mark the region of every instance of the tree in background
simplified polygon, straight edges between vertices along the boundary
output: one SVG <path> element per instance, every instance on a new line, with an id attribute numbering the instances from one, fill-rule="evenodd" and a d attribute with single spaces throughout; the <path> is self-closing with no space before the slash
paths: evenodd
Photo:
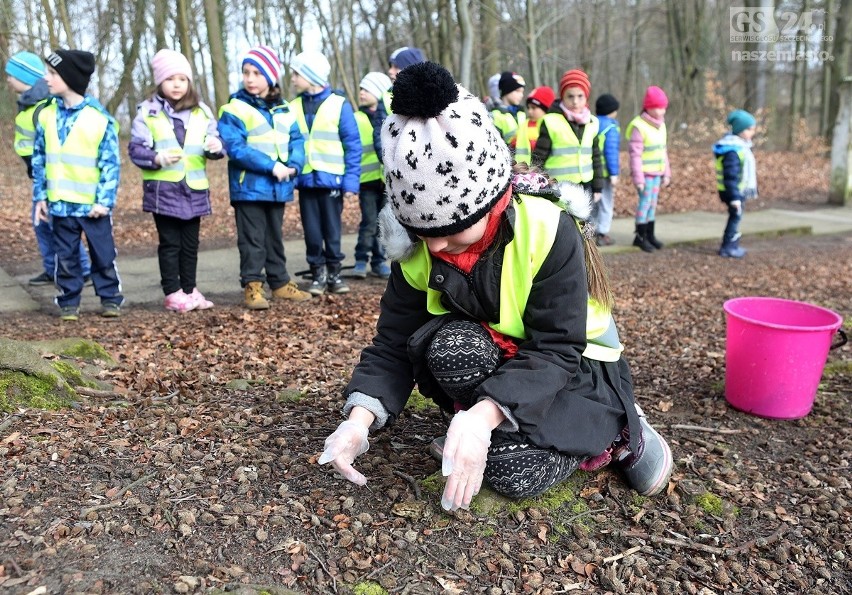
<path id="1" fill-rule="evenodd" d="M 796 42 L 767 41 L 743 44 L 730 41 L 732 2 L 691 0 L 463 0 L 317 0 L 301 3 L 273 0 L 232 3 L 219 0 L 176 0 L 172 2 L 143 2 L 139 0 L 0 0 L 0 59 L 24 48 L 46 55 L 55 46 L 77 46 L 94 51 L 98 58 L 94 93 L 121 118 L 128 118 L 151 84 L 150 59 L 159 48 L 170 47 L 187 55 L 197 74 L 198 87 L 204 101 L 216 106 L 223 104 L 240 79 L 234 69 L 241 52 L 258 43 L 275 48 L 286 66 L 291 56 L 305 49 L 320 49 L 333 65 L 331 83 L 356 102 L 358 80 L 370 70 L 386 70 L 388 54 L 397 47 L 411 45 L 423 48 L 429 59 L 440 62 L 475 93 L 485 96 L 487 79 L 496 72 L 510 69 L 524 74 L 529 86 L 556 85 L 563 71 L 579 66 L 589 72 L 594 90 L 618 94 L 625 112 L 637 111 L 644 89 L 652 83 L 671 90 L 670 120 L 679 123 L 708 117 L 705 90 L 708 80 L 718 80 L 727 106 L 766 112 L 784 145 L 790 142 L 791 119 L 812 122 L 821 134 L 829 135 L 837 109 L 836 86 L 849 71 L 852 3 L 841 0 L 777 0 L 774 4 L 774 21 L 814 13 L 823 29 L 812 29 Z M 821 52 L 833 59 L 783 60 L 737 60 L 736 51 L 787 50 Z M 747 9 L 773 12 L 772 0 L 736 0 Z M 11 96 L 4 90 L 3 114 L 11 115 Z M 289 94 L 286 77 L 282 88 Z"/>

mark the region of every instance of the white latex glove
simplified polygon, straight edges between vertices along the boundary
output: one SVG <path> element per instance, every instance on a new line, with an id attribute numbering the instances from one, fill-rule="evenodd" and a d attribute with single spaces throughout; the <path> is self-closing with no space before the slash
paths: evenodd
<path id="1" fill-rule="evenodd" d="M 169 150 L 158 152 L 155 157 L 155 162 L 162 167 L 166 167 L 178 162 L 182 158 L 182 154 L 175 151 Z"/>
<path id="2" fill-rule="evenodd" d="M 109 215 L 110 209 L 99 204 L 93 204 L 89 213 L 87 217 L 94 218 L 100 218 Z"/>
<path id="3" fill-rule="evenodd" d="M 736 209 L 738 215 L 742 214 L 742 202 L 738 200 L 734 200 L 736 201 L 731 201 L 730 205 Z"/>
<path id="4" fill-rule="evenodd" d="M 594 203 L 598 203 L 601 199 L 602 197 L 602 193 L 598 192 L 594 192 L 593 195 L 593 201 Z"/>
<path id="5" fill-rule="evenodd" d="M 441 505 L 445 510 L 468 509 L 472 498 L 479 492 L 482 482 L 490 443 L 491 429 L 486 421 L 481 417 L 468 411 L 460 411 L 454 417 L 449 427 L 443 452 L 442 465 L 442 474 L 448 478 L 441 500 Z"/>
<path id="6" fill-rule="evenodd" d="M 355 458 L 369 449 L 368 434 L 368 428 L 356 421 L 346 420 L 340 424 L 336 430 L 325 440 L 324 449 L 317 462 L 322 465 L 330 462 L 336 471 L 349 481 L 358 485 L 366 485 L 367 481 L 363 475 L 352 467 Z"/>
<path id="7" fill-rule="evenodd" d="M 284 164 L 280 162 L 276 162 L 273 168 L 273 176 L 279 181 L 285 181 L 289 179 L 290 173 L 290 169 Z"/>
<path id="8" fill-rule="evenodd" d="M 205 141 L 203 148 L 206 151 L 213 154 L 221 152 L 223 147 L 222 141 L 218 137 L 214 136 L 208 136 Z"/>
<path id="9" fill-rule="evenodd" d="M 619 180 L 619 176 L 617 175 L 613 175 L 615 176 L 610 176 L 611 185 L 614 187 L 618 185 Z"/>

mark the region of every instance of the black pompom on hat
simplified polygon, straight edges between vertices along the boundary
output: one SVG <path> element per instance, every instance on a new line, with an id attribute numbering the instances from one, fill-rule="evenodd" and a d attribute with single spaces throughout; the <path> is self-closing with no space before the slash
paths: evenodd
<path id="1" fill-rule="evenodd" d="M 398 74 L 393 87 L 392 114 L 386 119 L 382 129 L 382 143 L 386 188 L 390 206 L 396 219 L 409 231 L 419 236 L 434 237 L 453 235 L 468 228 L 484 216 L 506 191 L 511 177 L 511 155 L 480 100 L 455 82 L 451 74 L 439 64 L 424 62 L 407 67 Z"/>

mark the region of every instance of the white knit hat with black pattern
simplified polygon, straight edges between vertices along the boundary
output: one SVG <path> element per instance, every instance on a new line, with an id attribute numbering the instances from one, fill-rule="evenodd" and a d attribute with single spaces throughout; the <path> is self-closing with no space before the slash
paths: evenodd
<path id="1" fill-rule="evenodd" d="M 425 62 L 404 68 L 398 75 L 393 87 L 392 114 L 386 119 L 382 129 L 382 144 L 387 196 L 394 216 L 408 231 L 420 236 L 433 237 L 453 235 L 466 229 L 482 218 L 505 192 L 511 180 L 511 155 L 480 100 L 455 82 L 450 73 L 438 64 Z"/>

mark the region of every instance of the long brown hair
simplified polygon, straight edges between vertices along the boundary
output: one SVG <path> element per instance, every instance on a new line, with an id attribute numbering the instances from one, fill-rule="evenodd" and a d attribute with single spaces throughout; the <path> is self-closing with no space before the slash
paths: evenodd
<path id="1" fill-rule="evenodd" d="M 200 97 L 193 84 L 192 81 L 188 81 L 187 91 L 183 97 L 176 102 L 171 101 L 170 99 L 166 98 L 162 91 L 161 85 L 157 86 L 156 91 L 157 95 L 169 103 L 176 112 L 193 109 L 200 105 Z"/>
<path id="2" fill-rule="evenodd" d="M 614 305 L 614 298 L 609 281 L 605 264 L 595 242 L 595 234 L 594 225 L 572 215 L 583 239 L 584 257 L 587 274 L 587 283 L 589 296 L 611 311 Z M 544 171 L 516 161 L 513 165 L 513 172 L 522 174 L 531 173 L 538 173 L 547 177 L 553 187 L 558 183 Z"/>

